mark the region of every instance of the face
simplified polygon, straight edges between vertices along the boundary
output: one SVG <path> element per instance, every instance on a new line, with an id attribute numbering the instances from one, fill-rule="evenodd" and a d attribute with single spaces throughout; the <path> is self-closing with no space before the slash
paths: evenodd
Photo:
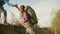
<path id="1" fill-rule="evenodd" d="M 20 7 L 20 12 L 24 12 L 24 11 L 23 7 Z"/>

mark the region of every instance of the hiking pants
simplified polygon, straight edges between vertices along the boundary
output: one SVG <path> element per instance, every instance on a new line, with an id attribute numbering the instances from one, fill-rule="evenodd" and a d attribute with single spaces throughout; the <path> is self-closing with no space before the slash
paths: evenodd
<path id="1" fill-rule="evenodd" d="M 26 28 L 27 32 L 30 34 L 35 34 L 35 33 L 31 27 L 30 24 L 26 23 L 22 23 L 22 26 Z"/>

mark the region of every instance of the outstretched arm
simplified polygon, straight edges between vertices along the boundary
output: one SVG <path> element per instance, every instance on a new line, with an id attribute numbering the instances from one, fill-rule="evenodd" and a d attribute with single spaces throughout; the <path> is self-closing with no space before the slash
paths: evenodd
<path id="1" fill-rule="evenodd" d="M 20 10 L 17 5 L 18 4 L 15 4 L 9 3 L 9 0 L 4 0 L 4 2 L 10 6 L 15 7 L 20 11 Z"/>
<path id="2" fill-rule="evenodd" d="M 11 3 L 9 3 L 9 0 L 4 0 L 4 2 L 10 6 L 15 7 L 15 5 Z"/>
<path id="3" fill-rule="evenodd" d="M 17 4 L 15 6 L 20 12 L 20 10 Z"/>
<path id="4" fill-rule="evenodd" d="M 7 4 L 10 6 L 14 7 L 16 6 L 8 2 Z"/>

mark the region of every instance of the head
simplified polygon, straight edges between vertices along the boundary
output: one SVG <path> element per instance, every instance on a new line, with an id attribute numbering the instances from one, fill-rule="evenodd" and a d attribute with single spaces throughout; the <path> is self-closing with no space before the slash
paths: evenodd
<path id="1" fill-rule="evenodd" d="M 25 11 L 25 6 L 23 5 L 20 6 L 20 11 L 23 12 Z"/>

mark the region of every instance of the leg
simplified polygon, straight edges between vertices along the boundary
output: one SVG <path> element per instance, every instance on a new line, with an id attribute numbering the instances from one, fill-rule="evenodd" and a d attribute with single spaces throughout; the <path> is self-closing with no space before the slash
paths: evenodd
<path id="1" fill-rule="evenodd" d="M 7 17 L 7 13 L 4 9 L 3 7 L 4 18 L 4 24 L 7 24 L 7 20 L 6 22 Z"/>
<path id="2" fill-rule="evenodd" d="M 31 27 L 28 23 L 23 23 L 22 25 L 26 28 L 27 32 L 29 32 L 31 34 L 35 34 L 35 33 Z"/>
<path id="3" fill-rule="evenodd" d="M 25 34 L 29 34 L 28 29 L 27 31 L 26 29 Z M 34 30 L 34 25 L 30 25 L 33 30 Z"/>

